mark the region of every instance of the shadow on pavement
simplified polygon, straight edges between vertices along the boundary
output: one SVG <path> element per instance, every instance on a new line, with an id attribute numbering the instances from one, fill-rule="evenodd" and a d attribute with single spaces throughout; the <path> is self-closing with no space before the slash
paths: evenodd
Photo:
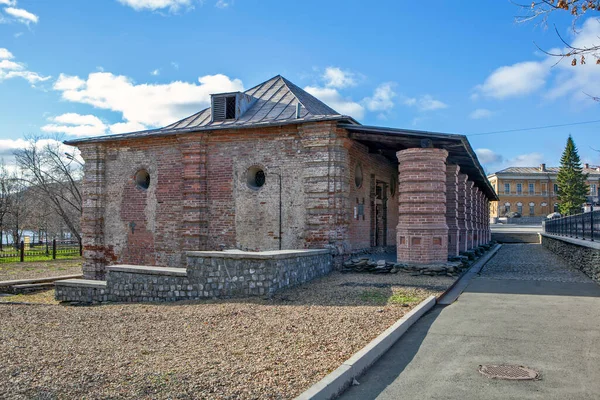
<path id="1" fill-rule="evenodd" d="M 431 327 L 444 308 L 441 306 L 435 306 L 407 331 L 405 335 L 395 344 L 376 362 L 377 368 L 371 368 L 363 375 L 356 379 L 360 382 L 365 382 L 365 384 L 349 387 L 338 399 L 350 399 L 365 400 L 374 399 L 393 382 L 404 370 L 409 365 L 420 348 Z"/>
<path id="2" fill-rule="evenodd" d="M 471 282 L 463 293 L 475 293 L 506 294 L 529 295 L 568 296 L 593 297 L 600 297 L 600 286 L 592 281 L 588 283 L 578 282 L 562 282 L 538 280 L 512 279 L 499 279 L 479 277 Z"/>

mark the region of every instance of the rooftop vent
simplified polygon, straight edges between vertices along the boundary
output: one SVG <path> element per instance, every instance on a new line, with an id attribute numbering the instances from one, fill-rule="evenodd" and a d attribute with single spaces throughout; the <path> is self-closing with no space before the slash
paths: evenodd
<path id="1" fill-rule="evenodd" d="M 240 118 L 251 105 L 257 100 L 253 97 L 240 92 L 229 93 L 215 94 L 211 95 L 211 110 L 212 122 L 217 121 L 234 120 Z"/>
<path id="2" fill-rule="evenodd" d="M 546 172 L 546 165 L 547 164 L 543 163 L 541 164 L 540 165 L 539 170 L 542 172 Z"/>
<path id="3" fill-rule="evenodd" d="M 590 167 L 589 163 L 585 163 L 584 166 L 585 169 L 589 169 Z"/>

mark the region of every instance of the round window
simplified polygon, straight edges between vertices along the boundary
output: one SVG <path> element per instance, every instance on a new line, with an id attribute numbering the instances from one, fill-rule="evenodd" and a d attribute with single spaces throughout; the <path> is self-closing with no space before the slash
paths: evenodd
<path id="1" fill-rule="evenodd" d="M 248 169 L 246 175 L 247 185 L 252 189 L 257 190 L 261 188 L 265 183 L 266 179 L 266 175 L 264 171 L 261 167 L 257 166 L 253 166 Z"/>
<path id="2" fill-rule="evenodd" d="M 357 188 L 360 188 L 362 186 L 363 180 L 363 175 L 362 166 L 359 164 L 357 164 L 355 168 L 355 184 Z"/>
<path id="3" fill-rule="evenodd" d="M 135 180 L 136 186 L 144 190 L 149 188 L 150 182 L 150 176 L 147 170 L 143 169 L 138 171 L 135 175 Z"/>

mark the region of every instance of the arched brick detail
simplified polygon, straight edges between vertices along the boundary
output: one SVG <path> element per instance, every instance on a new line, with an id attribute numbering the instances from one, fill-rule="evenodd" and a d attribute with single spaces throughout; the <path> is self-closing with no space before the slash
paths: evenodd
<path id="1" fill-rule="evenodd" d="M 431 264 L 447 262 L 448 252 L 448 227 L 446 221 L 446 161 L 448 154 L 447 150 L 430 148 L 412 148 L 396 152 L 399 163 L 399 223 L 397 229 L 397 251 L 398 262 L 414 264 Z"/>

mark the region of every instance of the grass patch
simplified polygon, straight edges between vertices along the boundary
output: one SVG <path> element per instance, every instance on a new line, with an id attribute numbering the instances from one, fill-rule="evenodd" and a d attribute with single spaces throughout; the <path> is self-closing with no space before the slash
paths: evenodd
<path id="1" fill-rule="evenodd" d="M 56 260 L 46 260 L 34 262 L 26 262 L 0 263 L 0 281 L 6 280 L 23 279 L 42 277 L 48 277 L 62 275 L 68 275 L 81 273 L 82 258 L 79 257 L 75 259 L 67 260 L 58 259 Z"/>
<path id="2" fill-rule="evenodd" d="M 20 302 L 27 303 L 50 304 L 59 304 L 59 302 L 55 300 L 54 295 L 54 289 L 38 292 L 23 294 L 18 294 L 0 297 L 0 303 L 5 302 Z"/>
<path id="3" fill-rule="evenodd" d="M 367 289 L 360 293 L 360 300 L 368 304 L 383 305 L 389 304 L 400 305 L 414 303 L 420 301 L 421 297 L 413 295 L 408 292 L 399 290 L 391 293 L 385 291 L 373 289 Z"/>

